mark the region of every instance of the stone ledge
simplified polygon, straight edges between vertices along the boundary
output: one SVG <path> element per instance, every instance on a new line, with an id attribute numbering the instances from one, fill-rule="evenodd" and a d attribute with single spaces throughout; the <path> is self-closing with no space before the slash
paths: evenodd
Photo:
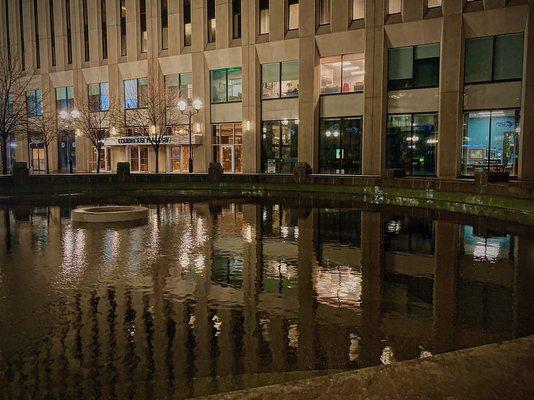
<path id="1" fill-rule="evenodd" d="M 379 399 L 398 400 L 413 399 L 417 400 L 440 399 L 503 399 L 526 400 L 534 398 L 534 369 L 530 367 L 534 362 L 534 335 L 526 338 L 443 354 L 421 359 L 314 378 L 287 383 L 203 397 L 206 400 L 296 400 L 309 399 L 330 400 L 345 399 L 358 400 Z"/>

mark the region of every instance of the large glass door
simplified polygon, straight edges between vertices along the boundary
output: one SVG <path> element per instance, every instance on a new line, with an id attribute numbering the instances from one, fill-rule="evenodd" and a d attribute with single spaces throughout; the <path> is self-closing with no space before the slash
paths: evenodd
<path id="1" fill-rule="evenodd" d="M 148 155 L 148 146 L 132 146 L 128 148 L 128 155 L 130 164 L 130 168 L 132 172 L 149 172 Z"/>
<path id="2" fill-rule="evenodd" d="M 321 120 L 320 135 L 320 172 L 328 174 L 361 174 L 361 135 L 362 121 L 361 117 L 352 117 L 350 118 L 331 118 Z"/>
<path id="3" fill-rule="evenodd" d="M 59 168 L 60 172 L 68 172 L 72 173 L 76 171 L 76 148 L 75 137 L 73 132 L 64 132 L 59 138 L 58 142 L 58 146 Z"/>
<path id="4" fill-rule="evenodd" d="M 31 148 L 31 163 L 32 171 L 35 172 L 45 172 L 46 170 L 46 160 L 45 149 L 43 148 Z"/>
<path id="5" fill-rule="evenodd" d="M 222 166 L 225 173 L 238 173 L 242 172 L 242 124 L 220 124 L 213 126 L 213 147 L 214 161 L 219 162 Z"/>

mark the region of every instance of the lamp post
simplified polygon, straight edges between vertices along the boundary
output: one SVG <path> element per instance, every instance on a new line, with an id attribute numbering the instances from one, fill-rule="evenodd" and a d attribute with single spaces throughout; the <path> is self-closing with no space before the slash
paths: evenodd
<path id="1" fill-rule="evenodd" d="M 79 111 L 75 109 L 71 111 L 63 110 L 59 112 L 59 117 L 63 123 L 66 130 L 70 130 L 72 122 L 77 119 L 80 115 Z M 70 147 L 71 147 L 70 139 L 67 135 L 67 158 L 69 173 L 73 174 L 73 161 L 71 155 L 71 151 Z"/>
<path id="2" fill-rule="evenodd" d="M 184 100 L 180 100 L 178 103 L 178 107 L 182 115 L 186 115 L 188 118 L 188 123 L 189 145 L 189 173 L 193 173 L 193 167 L 192 144 L 192 119 L 194 115 L 198 114 L 203 105 L 201 100 L 197 99 L 190 104 Z"/>

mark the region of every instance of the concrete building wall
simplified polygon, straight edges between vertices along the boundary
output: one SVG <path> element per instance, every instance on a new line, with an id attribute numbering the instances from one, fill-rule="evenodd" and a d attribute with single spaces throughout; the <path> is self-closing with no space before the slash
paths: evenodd
<path id="1" fill-rule="evenodd" d="M 121 56 L 120 11 L 119 0 L 106 0 L 107 59 L 103 57 L 100 1 L 88 1 L 89 62 L 84 55 L 83 0 L 70 0 L 72 35 L 72 63 L 67 63 L 66 0 L 54 0 L 55 65 L 52 65 L 52 40 L 49 1 L 37 1 L 38 39 L 34 24 L 35 12 L 33 0 L 23 0 L 23 38 L 21 38 L 18 0 L 2 0 L 0 16 L 5 23 L 5 1 L 8 5 L 11 49 L 20 49 L 24 40 L 24 57 L 28 72 L 37 67 L 37 39 L 39 43 L 40 68 L 36 69 L 41 87 L 47 94 L 47 107 L 55 108 L 55 87 L 74 86 L 76 97 L 86 96 L 88 83 L 109 82 L 111 95 L 124 100 L 123 80 L 157 74 L 162 77 L 172 73 L 193 72 L 193 98 L 203 100 L 204 108 L 193 119 L 195 133 L 202 135 L 202 144 L 194 147 L 195 171 L 204 172 L 213 159 L 212 124 L 222 122 L 241 122 L 243 126 L 243 172 L 259 172 L 261 168 L 261 120 L 294 119 L 298 121 L 298 160 L 310 164 L 314 172 L 319 172 L 319 126 L 321 117 L 363 116 L 361 167 L 362 173 L 368 175 L 383 175 L 386 169 L 386 114 L 433 112 L 439 113 L 439 137 L 436 172 L 437 177 L 455 178 L 461 175 L 463 111 L 517 108 L 521 109 L 519 179 L 534 179 L 534 165 L 529 160 L 534 148 L 532 104 L 534 59 L 532 9 L 527 0 L 491 0 L 467 2 L 463 0 L 443 0 L 441 7 L 428 9 L 424 0 L 404 1 L 401 14 L 387 15 L 388 0 L 365 0 L 365 19 L 352 20 L 352 0 L 331 0 L 330 24 L 319 25 L 315 0 L 301 0 L 298 30 L 288 30 L 288 0 L 269 0 L 269 33 L 260 35 L 259 1 L 241 0 L 241 38 L 233 39 L 232 0 L 216 0 L 216 41 L 208 44 L 206 0 L 191 0 L 192 44 L 185 47 L 183 31 L 184 0 L 168 0 L 168 47 L 163 49 L 160 0 L 146 0 L 147 30 L 147 52 L 141 52 L 140 0 L 126 0 L 127 18 L 127 55 Z M 467 38 L 523 32 L 525 41 L 523 81 L 464 86 L 464 46 Z M 440 43 L 440 79 L 438 88 L 388 92 L 388 48 Z M 365 53 L 365 88 L 363 93 L 320 96 L 320 58 L 354 53 Z M 299 99 L 261 100 L 261 64 L 299 60 Z M 233 104 L 210 104 L 210 70 L 227 67 L 242 67 L 242 102 Z M 91 150 L 79 148 L 77 152 L 77 171 L 88 172 Z M 28 146 L 21 138 L 17 151 L 17 160 L 28 160 Z M 52 145 L 51 168 L 57 170 L 58 145 Z M 114 163 L 123 159 L 121 149 L 113 149 Z M 0 32 L 0 44 L 7 45 L 6 32 L 4 27 Z M 88 145 L 79 139 L 78 147 Z"/>

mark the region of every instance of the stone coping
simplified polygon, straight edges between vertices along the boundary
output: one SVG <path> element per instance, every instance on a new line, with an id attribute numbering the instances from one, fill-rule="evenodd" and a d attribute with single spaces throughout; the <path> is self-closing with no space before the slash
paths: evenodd
<path id="1" fill-rule="evenodd" d="M 149 212 L 148 208 L 137 206 L 91 206 L 89 207 L 75 208 L 71 213 L 71 221 L 79 223 L 95 223 L 99 224 L 108 223 L 115 223 L 148 220 Z"/>
<path id="2" fill-rule="evenodd" d="M 534 336 L 424 358 L 382 366 L 334 374 L 263 387 L 202 397 L 206 400 L 301 400 L 305 399 L 332 400 L 359 400 L 380 399 L 397 400 L 460 399 L 464 400 L 477 399 L 502 399 L 527 400 L 534 399 L 534 370 L 531 366 L 534 362 Z"/>
<path id="3" fill-rule="evenodd" d="M 208 174 L 132 174 L 121 176 L 114 174 L 44 175 L 28 175 L 20 179 L 13 176 L 0 176 L 0 202 L 6 203 L 23 200 L 60 198 L 65 196 L 103 200 L 108 202 L 120 197 L 144 198 L 156 193 L 182 194 L 186 192 L 215 196 L 228 192 L 250 197 L 262 197 L 281 193 L 285 196 L 311 196 L 356 198 L 369 203 L 428 208 L 507 220 L 534 226 L 534 181 L 484 183 L 460 179 L 448 180 L 433 178 L 396 178 L 359 176 L 310 175 L 298 180 L 292 175 L 243 174 L 224 174 L 214 181 Z"/>

